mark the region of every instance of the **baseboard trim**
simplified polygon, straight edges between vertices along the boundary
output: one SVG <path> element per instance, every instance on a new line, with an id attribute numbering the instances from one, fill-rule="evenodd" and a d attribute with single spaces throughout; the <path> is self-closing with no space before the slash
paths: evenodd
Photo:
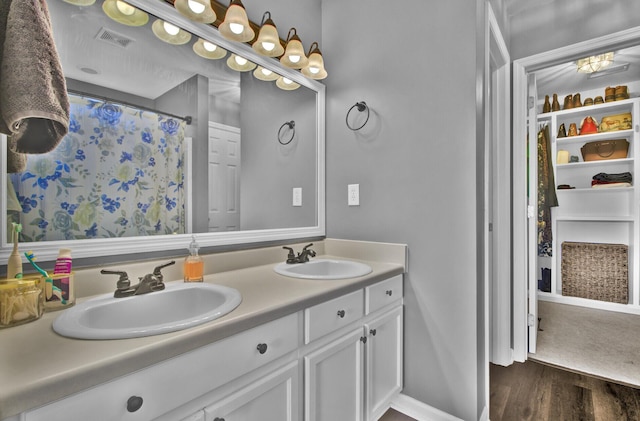
<path id="1" fill-rule="evenodd" d="M 436 408 L 430 406 L 409 396 L 400 393 L 391 403 L 391 407 L 396 410 L 419 421 L 464 421 L 458 418 Z"/>

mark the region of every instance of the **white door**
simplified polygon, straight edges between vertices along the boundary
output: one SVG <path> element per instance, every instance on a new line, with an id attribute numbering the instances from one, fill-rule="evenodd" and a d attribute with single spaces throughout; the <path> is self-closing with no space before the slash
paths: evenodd
<path id="1" fill-rule="evenodd" d="M 529 192 L 528 203 L 529 214 L 528 215 L 528 261 L 527 276 L 528 294 L 527 299 L 528 353 L 535 353 L 536 351 L 538 320 L 537 295 L 538 285 L 537 278 L 538 256 L 538 232 L 537 228 L 538 212 L 538 181 L 537 166 L 538 164 L 536 111 L 537 97 L 537 92 L 535 74 L 532 73 L 528 75 L 527 113 L 529 122 L 528 129 L 528 147 L 529 151 L 528 156 L 529 175 L 528 188 Z"/>
<path id="2" fill-rule="evenodd" d="M 361 340 L 363 336 L 363 328 L 361 327 L 333 341 L 304 357 L 305 365 L 305 421 L 335 421 L 340 420 L 363 421 L 363 395 L 364 391 L 363 358 L 364 344 Z"/>
<path id="3" fill-rule="evenodd" d="M 391 400 L 399 394 L 403 385 L 403 307 L 400 306 L 365 325 L 365 330 L 368 337 L 366 345 L 366 382 L 367 386 L 366 401 L 367 421 L 377 421 L 389 407 Z"/>
<path id="4" fill-rule="evenodd" d="M 241 137 L 239 128 L 209 122 L 209 166 L 208 170 L 209 186 L 209 232 L 235 231 L 240 229 L 240 203 Z"/>

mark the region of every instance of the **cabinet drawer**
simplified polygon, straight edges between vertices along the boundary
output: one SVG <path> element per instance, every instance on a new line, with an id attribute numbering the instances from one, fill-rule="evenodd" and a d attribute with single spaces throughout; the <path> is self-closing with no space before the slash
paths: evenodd
<path id="1" fill-rule="evenodd" d="M 305 343 L 307 344 L 333 331 L 348 325 L 364 316 L 364 294 L 362 289 L 354 292 L 320 304 L 309 308 L 305 310 Z"/>
<path id="2" fill-rule="evenodd" d="M 140 420 L 147 420 L 155 418 L 181 405 L 234 379 L 297 349 L 299 342 L 300 331 L 298 322 L 299 314 L 295 313 L 280 319 L 264 324 L 163 362 L 25 413 L 25 421 L 47 421 L 79 419 Z M 127 410 L 128 401 L 132 403 L 131 397 L 143 398 L 141 406 L 133 412 Z"/>
<path id="3" fill-rule="evenodd" d="M 365 288 L 365 298 L 366 314 L 369 314 L 393 302 L 400 300 L 403 294 L 403 279 L 402 275 L 398 275 L 389 279 L 370 286 Z"/>

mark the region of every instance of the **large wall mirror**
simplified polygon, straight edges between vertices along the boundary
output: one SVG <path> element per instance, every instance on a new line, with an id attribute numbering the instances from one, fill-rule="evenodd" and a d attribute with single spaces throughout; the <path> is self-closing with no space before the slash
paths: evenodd
<path id="1" fill-rule="evenodd" d="M 324 86 L 280 65 L 277 60 L 258 56 L 248 45 L 230 42 L 222 38 L 214 27 L 189 21 L 164 0 L 128 1 L 148 14 L 148 23 L 135 27 L 116 22 L 104 13 L 101 0 L 90 6 L 76 6 L 60 0 L 49 0 L 49 7 L 55 41 L 67 82 L 71 107 L 70 131 L 54 151 L 41 155 L 29 155 L 25 171 L 8 174 L 3 143 L 2 192 L 3 241 L 0 257 L 6 259 L 11 249 L 11 222 L 22 224 L 21 249 L 32 249 L 42 260 L 54 259 L 59 247 L 70 247 L 78 258 L 186 248 L 193 233 L 204 247 L 324 236 Z M 254 71 L 233 71 L 226 62 L 235 53 L 293 82 L 283 90 L 276 81 L 265 81 L 254 76 Z M 153 30 L 156 21 L 170 23 L 184 30 L 184 43 L 162 41 Z M 228 51 L 223 58 L 213 59 L 206 41 Z"/>

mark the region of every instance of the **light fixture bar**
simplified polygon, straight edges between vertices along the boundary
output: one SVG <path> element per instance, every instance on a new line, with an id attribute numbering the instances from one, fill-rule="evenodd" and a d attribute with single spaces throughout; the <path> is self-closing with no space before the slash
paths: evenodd
<path id="1" fill-rule="evenodd" d="M 628 70 L 630 65 L 629 63 L 624 63 L 618 65 L 612 66 L 600 71 L 595 72 L 588 74 L 587 79 L 593 79 L 613 74 L 623 72 Z"/>

